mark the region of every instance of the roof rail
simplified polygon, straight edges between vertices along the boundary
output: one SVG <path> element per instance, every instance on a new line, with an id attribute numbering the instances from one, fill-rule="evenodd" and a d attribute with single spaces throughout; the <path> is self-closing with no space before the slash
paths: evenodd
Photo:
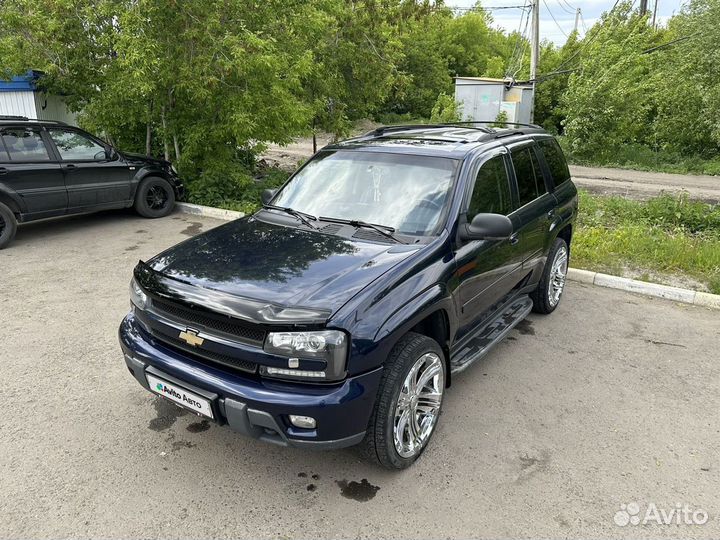
<path id="1" fill-rule="evenodd" d="M 66 122 L 58 120 L 46 120 L 34 118 L 29 118 L 25 116 L 15 115 L 0 115 L 0 121 L 11 121 L 34 122 L 41 122 L 54 124 L 66 126 L 68 125 Z"/>
<path id="2" fill-rule="evenodd" d="M 450 122 L 442 125 L 449 126 L 462 126 L 465 124 L 497 124 L 506 125 L 535 128 L 542 129 L 542 127 L 536 124 L 515 122 L 506 121 L 490 120 L 483 120 L 479 121 L 472 121 Z"/>
<path id="3" fill-rule="evenodd" d="M 474 129 L 489 133 L 490 129 L 470 126 L 464 126 L 463 123 L 440 123 L 438 124 L 417 124 L 397 125 L 381 126 L 364 134 L 363 137 L 367 137 L 380 136 L 393 131 L 398 131 L 417 130 L 448 127 L 465 127 L 469 129 Z"/>

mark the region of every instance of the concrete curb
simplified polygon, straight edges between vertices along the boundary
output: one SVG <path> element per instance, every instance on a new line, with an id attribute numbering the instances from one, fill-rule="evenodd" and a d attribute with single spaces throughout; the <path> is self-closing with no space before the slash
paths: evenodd
<path id="1" fill-rule="evenodd" d="M 643 295 L 667 299 L 679 302 L 713 308 L 720 309 L 720 295 L 712 294 L 674 287 L 640 281 L 601 273 L 578 269 L 570 268 L 567 275 L 568 280 L 621 290 Z"/>
<path id="2" fill-rule="evenodd" d="M 243 217 L 245 214 L 241 212 L 212 207 L 205 206 L 188 203 L 178 202 L 176 205 L 176 210 L 182 213 L 184 213 L 228 221 L 237 219 Z"/>
<path id="3" fill-rule="evenodd" d="M 720 295 L 713 294 L 651 283 L 595 272 L 580 269 L 570 268 L 567 275 L 568 280 L 594 285 L 611 288 L 648 296 L 657 297 L 710 308 L 720 309 Z M 245 213 L 188 203 L 176 203 L 176 208 L 179 212 L 228 221 L 243 217 Z"/>

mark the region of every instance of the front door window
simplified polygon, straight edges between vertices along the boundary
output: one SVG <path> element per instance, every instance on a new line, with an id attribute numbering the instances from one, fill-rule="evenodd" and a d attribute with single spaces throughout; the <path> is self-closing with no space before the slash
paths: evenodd
<path id="1" fill-rule="evenodd" d="M 56 129 L 49 129 L 48 131 L 57 148 L 61 158 L 65 161 L 96 161 L 106 159 L 106 155 L 105 148 L 91 139 L 75 131 Z"/>

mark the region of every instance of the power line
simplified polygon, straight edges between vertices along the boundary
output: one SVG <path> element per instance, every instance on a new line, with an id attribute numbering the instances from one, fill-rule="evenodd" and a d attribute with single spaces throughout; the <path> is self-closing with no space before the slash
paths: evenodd
<path id="1" fill-rule="evenodd" d="M 557 65 L 556 71 L 559 71 L 580 54 L 601 32 L 601 28 L 599 25 L 597 31 L 593 34 L 589 36 L 586 36 L 582 44 L 579 49 L 564 61 L 558 66 Z M 620 0 L 616 0 L 612 7 L 608 13 L 608 16 L 611 15 L 618 5 Z M 634 5 L 635 0 L 633 0 Z"/>
<path id="2" fill-rule="evenodd" d="M 526 5 L 520 6 L 521 5 L 507 6 L 474 6 L 470 7 L 462 6 L 455 6 L 445 5 L 438 8 L 439 9 L 443 8 L 447 8 L 453 11 L 489 11 L 498 10 L 515 9 L 519 9 L 523 10 L 526 9 Z"/>
<path id="3" fill-rule="evenodd" d="M 568 34 L 564 31 L 554 16 L 552 12 L 549 7 L 548 2 L 547 4 L 546 0 L 542 0 L 547 10 L 555 24 L 562 34 L 567 38 Z"/>
<path id="4" fill-rule="evenodd" d="M 576 12 L 576 8 L 572 7 L 566 0 L 557 0 L 557 3 L 560 8 L 564 11 L 569 14 L 573 14 Z M 568 7 L 567 9 L 563 4 L 567 5 Z"/>
<path id="5" fill-rule="evenodd" d="M 528 41 L 526 37 L 530 20 L 530 15 L 527 10 L 524 10 L 521 16 L 520 23 L 518 29 L 518 39 L 511 58 L 506 75 L 509 75 L 513 80 L 520 71 L 521 71 L 526 48 L 527 48 Z M 525 18 L 525 24 L 524 29 L 522 26 L 523 22 L 523 18 Z M 513 72 L 513 70 L 517 61 L 517 67 Z M 519 29 L 523 28 L 522 31 Z"/>

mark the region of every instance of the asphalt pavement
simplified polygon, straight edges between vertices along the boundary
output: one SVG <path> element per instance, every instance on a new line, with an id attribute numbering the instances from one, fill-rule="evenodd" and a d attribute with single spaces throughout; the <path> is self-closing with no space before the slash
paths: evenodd
<path id="1" fill-rule="evenodd" d="M 531 316 L 488 356 L 453 381 L 434 440 L 420 460 L 405 472 L 387 472 L 362 461 L 354 451 L 317 452 L 266 445 L 202 420 L 143 390 L 126 370 L 115 331 L 129 306 L 127 291 L 133 265 L 178 242 L 222 223 L 181 213 L 152 222 L 122 211 L 21 226 L 13 246 L 0 252 L 0 318 L 2 386 L 0 392 L 0 538 L 126 538 L 143 537 L 326 538 L 595 537 L 720 537 L 720 312 L 571 282 L 558 310 L 550 316 Z M 674 521 L 684 507 L 691 523 Z"/>

